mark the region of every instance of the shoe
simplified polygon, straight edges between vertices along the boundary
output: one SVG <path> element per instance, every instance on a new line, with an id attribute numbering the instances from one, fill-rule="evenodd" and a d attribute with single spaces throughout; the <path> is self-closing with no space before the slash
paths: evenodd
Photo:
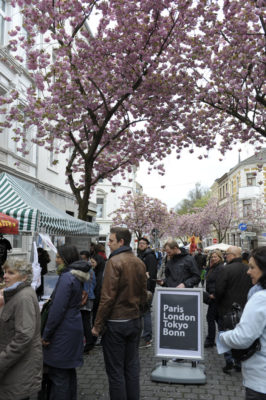
<path id="1" fill-rule="evenodd" d="M 148 341 L 145 341 L 143 338 L 140 343 L 139 348 L 147 348 L 151 347 L 153 341 L 152 339 Z"/>
<path id="2" fill-rule="evenodd" d="M 225 368 L 224 366 L 222 369 L 224 373 L 230 373 L 230 371 L 232 371 L 235 365 L 234 366 L 234 362 L 230 361 L 232 362 L 226 362 Z"/>

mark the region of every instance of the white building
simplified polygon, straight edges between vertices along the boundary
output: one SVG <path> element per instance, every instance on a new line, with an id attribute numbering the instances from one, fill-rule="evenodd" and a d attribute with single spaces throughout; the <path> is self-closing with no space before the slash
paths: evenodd
<path id="1" fill-rule="evenodd" d="M 106 245 L 108 236 L 110 231 L 110 227 L 113 225 L 112 218 L 112 213 L 120 207 L 120 198 L 130 192 L 133 193 L 142 193 L 142 188 L 136 181 L 136 169 L 134 166 L 131 173 L 126 172 L 126 179 L 122 179 L 119 175 L 116 180 L 120 184 L 114 188 L 114 186 L 106 179 L 97 185 L 96 190 L 96 196 L 97 212 L 96 221 L 100 227 L 99 238 L 99 242 L 105 245 L 108 254 L 108 249 Z"/>
<path id="2" fill-rule="evenodd" d="M 3 187 L 0 186 L 0 211 L 14 216 L 20 221 L 31 216 L 35 215 L 31 228 L 27 229 L 21 222 L 20 235 L 8 236 L 13 248 L 13 254 L 29 258 L 31 250 L 32 239 L 37 237 L 39 232 L 48 232 L 56 244 L 66 240 L 73 241 L 72 234 L 79 236 L 79 240 L 74 242 L 88 249 L 89 237 L 98 237 L 98 227 L 95 223 L 96 211 L 96 202 L 89 202 L 88 223 L 72 218 L 77 216 L 77 204 L 70 188 L 66 183 L 65 170 L 66 160 L 66 154 L 57 154 L 58 163 L 54 165 L 55 154 L 42 147 L 34 145 L 31 140 L 35 133 L 34 129 L 27 131 L 27 141 L 26 145 L 29 152 L 28 156 L 22 156 L 18 151 L 20 144 L 13 140 L 14 135 L 11 129 L 6 128 L 0 135 L 0 176 L 2 177 Z M 25 67 L 25 63 L 20 63 L 10 54 L 8 44 L 8 32 L 16 25 L 22 26 L 22 15 L 11 7 L 10 3 L 5 0 L 0 0 L 0 95 L 3 96 L 15 88 L 22 94 L 21 104 L 23 107 L 23 95 L 31 84 L 31 79 Z M 8 203 L 7 197 L 3 194 L 4 186 L 12 191 L 15 198 L 19 192 L 24 209 L 15 209 L 14 205 Z M 11 15 L 12 11 L 12 22 L 7 22 L 4 18 Z M 29 212 L 25 211 L 27 207 L 32 210 L 38 210 Z M 4 120 L 4 115 L 0 115 L 0 122 Z M 19 49 L 20 55 L 23 56 L 23 51 Z M 23 27 L 20 31 L 23 35 Z M 18 122 L 15 127 L 19 127 Z"/>

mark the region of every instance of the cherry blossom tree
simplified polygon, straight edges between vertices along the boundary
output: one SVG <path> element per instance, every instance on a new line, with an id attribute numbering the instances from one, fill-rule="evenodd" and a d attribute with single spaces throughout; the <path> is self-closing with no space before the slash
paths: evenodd
<path id="1" fill-rule="evenodd" d="M 213 147 L 221 139 L 220 148 L 222 153 L 238 140 L 245 143 L 249 138 L 251 143 L 256 143 L 256 138 L 263 143 L 266 136 L 265 108 L 266 104 L 265 91 L 265 51 L 266 21 L 265 17 L 266 5 L 265 0 L 248 0 L 244 2 L 240 0 L 213 1 L 197 3 L 196 9 L 198 13 L 201 6 L 202 17 L 198 22 L 197 28 L 191 35 L 187 37 L 188 41 L 183 44 L 180 56 L 179 71 L 176 82 L 181 85 L 185 84 L 186 90 L 184 96 L 186 100 L 183 104 L 179 104 L 180 113 L 187 116 L 184 126 L 183 132 L 197 132 L 208 147 Z"/>
<path id="2" fill-rule="evenodd" d="M 222 204 L 216 197 L 212 197 L 202 211 L 202 214 L 200 215 L 201 223 L 204 223 L 206 227 L 206 231 L 210 234 L 213 230 L 216 234 L 219 243 L 224 240 L 229 229 L 234 226 L 238 218 L 238 211 L 237 206 L 231 197 L 227 196 L 226 202 Z"/>
<path id="3" fill-rule="evenodd" d="M 153 229 L 157 230 L 159 235 L 157 236 L 161 237 L 165 234 L 168 224 L 168 216 L 169 214 L 166 205 L 156 198 L 151 198 L 144 194 L 128 194 L 121 197 L 121 204 L 119 208 L 112 213 L 114 225 L 121 225 L 126 226 L 129 230 L 133 231 L 138 239 L 144 235 L 150 236 Z"/>
<path id="4" fill-rule="evenodd" d="M 159 0 L 125 1 L 121 0 L 12 0 L 11 4 L 20 6 L 27 35 L 21 35 L 21 27 L 15 27 L 10 33 L 11 38 L 9 46 L 20 62 L 22 57 L 16 53 L 18 47 L 25 48 L 27 64 L 33 83 L 21 96 L 15 88 L 6 96 L 0 98 L 1 112 L 7 116 L 2 128 L 12 128 L 15 121 L 21 123 L 24 128 L 14 127 L 14 140 L 20 141 L 22 153 L 27 153 L 25 132 L 34 125 L 37 131 L 33 141 L 51 151 L 66 153 L 66 173 L 68 182 L 79 206 L 79 218 L 86 219 L 91 191 L 101 178 L 113 179 L 118 172 L 123 175 L 142 160 L 147 160 L 151 168 L 156 168 L 160 175 L 164 173 L 162 161 L 174 149 L 179 154 L 184 147 L 203 147 L 208 150 L 219 142 L 218 133 L 222 139 L 219 145 L 223 154 L 237 140 L 254 142 L 265 136 L 265 98 L 263 93 L 264 65 L 262 61 L 265 29 L 263 14 L 266 8 L 263 0 L 232 1 L 200 0 L 193 1 Z M 98 26 L 93 36 L 89 27 L 97 13 Z"/>

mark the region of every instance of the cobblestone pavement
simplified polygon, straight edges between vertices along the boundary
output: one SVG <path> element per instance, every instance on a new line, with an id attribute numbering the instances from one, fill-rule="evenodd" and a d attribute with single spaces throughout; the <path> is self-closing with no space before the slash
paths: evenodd
<path id="1" fill-rule="evenodd" d="M 153 346 L 149 348 L 140 349 L 141 373 L 141 400 L 173 400 L 177 399 L 198 400 L 244 400 L 244 391 L 242 385 L 242 378 L 241 373 L 234 371 L 230 375 L 223 373 L 222 368 L 225 364 L 223 356 L 217 355 L 216 348 L 211 348 L 205 349 L 204 358 L 202 363 L 205 367 L 205 371 L 207 379 L 207 383 L 203 385 L 194 385 L 172 384 L 152 382 L 150 378 L 152 369 L 161 361 L 154 357 L 154 351 Z M 78 389 L 79 393 L 78 400 L 109 400 L 108 389 L 108 383 L 106 375 L 101 347 L 96 347 L 90 353 L 84 357 L 84 364 L 82 368 L 78 369 Z"/>

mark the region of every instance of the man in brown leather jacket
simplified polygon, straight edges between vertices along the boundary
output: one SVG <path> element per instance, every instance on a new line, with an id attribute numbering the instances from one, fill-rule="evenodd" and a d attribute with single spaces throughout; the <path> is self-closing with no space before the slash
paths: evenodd
<path id="1" fill-rule="evenodd" d="M 92 333 L 96 336 L 103 333 L 102 340 L 106 371 L 108 376 L 110 397 L 111 400 L 139 400 L 140 396 L 139 377 L 139 361 L 138 348 L 141 329 L 140 310 L 147 300 L 147 287 L 146 268 L 144 263 L 133 254 L 132 250 L 129 246 L 131 239 L 131 235 L 128 229 L 117 227 L 110 230 L 109 246 L 111 251 L 111 254 L 107 263 L 105 269 L 100 302 Z"/>

